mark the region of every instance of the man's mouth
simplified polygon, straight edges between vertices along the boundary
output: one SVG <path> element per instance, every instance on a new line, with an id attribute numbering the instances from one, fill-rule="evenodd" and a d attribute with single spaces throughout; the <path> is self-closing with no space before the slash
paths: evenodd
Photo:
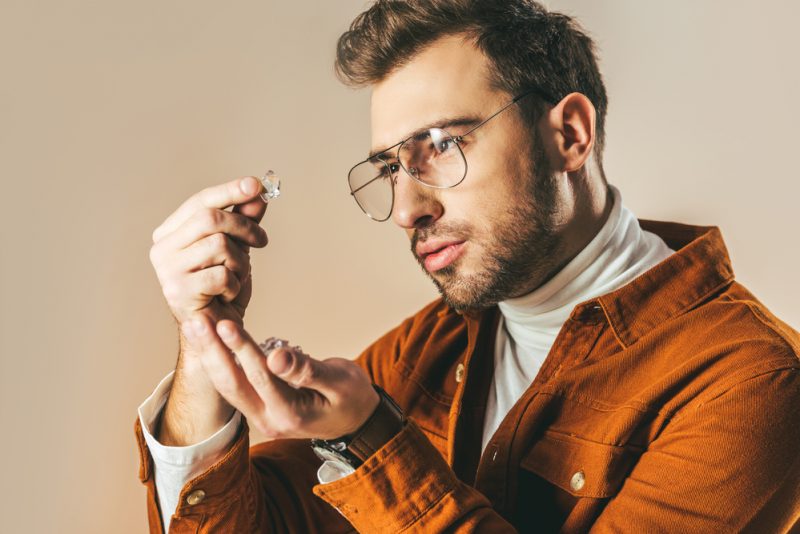
<path id="1" fill-rule="evenodd" d="M 418 245 L 416 251 L 418 256 L 422 261 L 426 269 L 430 272 L 435 272 L 451 264 L 461 256 L 465 247 L 466 241 L 450 241 L 448 242 L 434 242 Z"/>

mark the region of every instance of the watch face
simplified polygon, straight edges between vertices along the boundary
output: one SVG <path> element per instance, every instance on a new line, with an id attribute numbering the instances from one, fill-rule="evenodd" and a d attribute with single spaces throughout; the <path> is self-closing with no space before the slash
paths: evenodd
<path id="1" fill-rule="evenodd" d="M 347 459 L 341 454 L 335 451 L 329 449 L 324 446 L 317 443 L 312 444 L 312 448 L 314 452 L 320 459 L 324 461 L 343 462 L 347 463 Z"/>
<path id="2" fill-rule="evenodd" d="M 311 442 L 312 449 L 317 456 L 324 461 L 330 461 L 339 464 L 344 464 L 353 468 L 359 466 L 362 462 L 348 450 L 346 444 L 340 441 L 332 442 L 320 439 L 312 439 Z"/>

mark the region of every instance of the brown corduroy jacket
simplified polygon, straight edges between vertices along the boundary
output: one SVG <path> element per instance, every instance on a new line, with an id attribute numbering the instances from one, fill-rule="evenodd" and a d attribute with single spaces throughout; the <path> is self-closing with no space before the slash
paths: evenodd
<path id="1" fill-rule="evenodd" d="M 486 399 L 493 372 L 493 342 L 500 312 L 496 307 L 479 313 L 457 314 L 437 300 L 370 345 L 357 359 L 374 381 L 388 391 L 411 419 L 406 428 L 351 475 L 323 486 L 315 476 L 320 463 L 305 440 L 280 440 L 249 446 L 246 420 L 227 455 L 184 487 L 169 532 L 372 532 L 376 533 L 425 532 L 787 532 L 800 525 L 800 334 L 777 318 L 736 280 L 719 228 L 640 220 L 642 228 L 658 234 L 677 252 L 620 289 L 577 305 L 560 331 L 536 379 L 516 402 L 481 455 L 481 440 Z M 151 532 L 162 532 L 150 456 L 137 418 L 135 428 L 140 455 L 140 480 L 147 486 L 147 509 Z"/>

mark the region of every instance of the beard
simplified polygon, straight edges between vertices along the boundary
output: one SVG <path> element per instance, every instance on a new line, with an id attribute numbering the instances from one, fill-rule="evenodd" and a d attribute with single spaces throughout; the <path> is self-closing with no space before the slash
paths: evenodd
<path id="1" fill-rule="evenodd" d="M 504 216 L 494 221 L 482 221 L 483 242 L 474 241 L 475 227 L 467 223 L 443 223 L 417 229 L 411 240 L 411 250 L 423 270 L 432 280 L 446 304 L 457 311 L 486 309 L 501 301 L 533 290 L 535 281 L 544 281 L 554 266 L 554 259 L 561 243 L 554 221 L 557 194 L 554 175 L 548 171 L 548 161 L 543 147 L 538 139 L 534 139 L 528 171 L 525 176 L 525 189 L 518 202 L 510 206 Z M 436 236 L 462 239 L 482 245 L 483 252 L 478 272 L 467 275 L 458 273 L 456 262 L 432 273 L 425 269 L 423 259 L 416 255 L 416 243 Z"/>

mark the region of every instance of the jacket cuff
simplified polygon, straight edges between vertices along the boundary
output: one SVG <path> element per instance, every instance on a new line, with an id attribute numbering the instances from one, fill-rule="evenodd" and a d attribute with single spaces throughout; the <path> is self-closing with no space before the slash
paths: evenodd
<path id="1" fill-rule="evenodd" d="M 151 395 L 138 408 L 141 429 L 152 460 L 160 511 L 165 532 L 169 530 L 170 519 L 177 507 L 181 490 L 186 483 L 205 471 L 222 457 L 236 436 L 242 414 L 236 409 L 228 422 L 213 435 L 198 443 L 186 446 L 167 446 L 160 443 L 151 433 L 154 424 L 163 410 L 172 387 L 174 371 L 171 371 L 159 384 Z"/>
<path id="2" fill-rule="evenodd" d="M 408 527 L 433 510 L 436 505 L 457 487 L 458 480 L 440 453 L 412 420 L 408 419 L 404 428 L 351 474 L 339 480 L 313 486 L 313 492 L 339 511 L 359 532 L 398 532 Z"/>
<path id="3" fill-rule="evenodd" d="M 242 417 L 240 427 L 230 448 L 224 455 L 201 474 L 184 485 L 178 498 L 178 504 L 173 517 L 173 523 L 182 518 L 200 517 L 204 514 L 208 514 L 226 506 L 240 498 L 250 483 L 249 472 L 249 428 L 246 418 Z M 134 425 L 140 459 L 139 479 L 148 488 L 147 505 L 152 529 L 154 517 L 159 515 L 153 473 L 153 460 L 146 442 L 139 417 L 137 417 Z"/>
<path id="4" fill-rule="evenodd" d="M 226 424 L 221 427 L 215 433 L 199 443 L 185 446 L 169 446 L 161 444 L 152 434 L 153 426 L 156 420 L 163 410 L 171 390 L 175 371 L 171 371 L 159 384 L 151 395 L 139 406 L 138 410 L 142 431 L 148 447 L 157 467 L 184 468 L 191 476 L 191 471 L 201 467 L 201 472 L 220 456 L 221 452 L 229 446 L 237 432 L 242 412 L 235 410 Z"/>

